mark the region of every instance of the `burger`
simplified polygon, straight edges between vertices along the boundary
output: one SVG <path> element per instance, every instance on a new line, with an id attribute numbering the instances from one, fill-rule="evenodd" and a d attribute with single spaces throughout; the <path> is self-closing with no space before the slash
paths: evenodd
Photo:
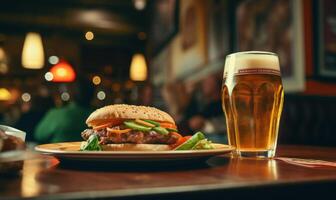
<path id="1" fill-rule="evenodd" d="M 81 135 L 83 139 L 87 141 L 91 138 L 91 140 L 98 140 L 99 145 L 101 146 L 103 150 L 170 150 L 173 145 L 182 137 L 178 132 L 175 122 L 171 116 L 167 113 L 158 109 L 151 107 L 130 105 L 120 104 L 115 105 L 109 105 L 96 110 L 90 115 L 86 121 L 86 123 L 90 128 L 83 131 Z"/>
<path id="2" fill-rule="evenodd" d="M 22 168 L 23 166 L 23 162 L 19 155 L 23 154 L 24 149 L 25 150 L 26 146 L 24 142 L 21 138 L 13 136 L 13 135 L 6 134 L 6 131 L 0 128 L 0 175 L 3 174 L 15 174 L 19 172 Z"/>
<path id="3" fill-rule="evenodd" d="M 85 142 L 82 142 L 80 150 L 85 151 L 98 150 L 109 151 L 163 151 L 177 149 L 182 150 L 193 149 L 206 149 L 211 148 L 211 142 L 205 139 L 204 135 L 200 132 L 196 133 L 195 135 L 182 137 L 179 133 L 174 119 L 167 113 L 158 109 L 153 107 L 120 104 L 116 104 L 103 107 L 95 111 L 87 118 L 86 123 L 90 128 L 83 131 L 81 135 Z"/>

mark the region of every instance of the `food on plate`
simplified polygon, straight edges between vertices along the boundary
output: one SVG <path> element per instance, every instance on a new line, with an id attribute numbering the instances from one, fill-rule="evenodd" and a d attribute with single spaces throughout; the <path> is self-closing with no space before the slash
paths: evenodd
<path id="1" fill-rule="evenodd" d="M 86 123 L 90 128 L 83 131 L 81 135 L 85 142 L 82 142 L 80 150 L 85 151 L 98 151 L 102 150 L 125 151 L 135 151 L 139 150 L 146 151 L 183 150 L 202 149 L 209 149 L 213 148 L 210 141 L 207 140 L 201 132 L 199 132 L 192 136 L 181 136 L 173 119 L 169 114 L 156 108 L 152 107 L 140 106 L 121 104 L 116 104 L 103 107 L 93 112 L 86 121 Z"/>
<path id="2" fill-rule="evenodd" d="M 4 131 L 0 129 L 0 155 L 4 153 L 8 153 L 12 152 L 16 150 L 23 150 L 25 149 L 25 145 L 24 141 L 20 138 L 11 135 L 7 135 Z M 22 169 L 23 165 L 23 161 L 14 161 L 16 162 L 0 162 L 0 173 L 15 173 Z"/>

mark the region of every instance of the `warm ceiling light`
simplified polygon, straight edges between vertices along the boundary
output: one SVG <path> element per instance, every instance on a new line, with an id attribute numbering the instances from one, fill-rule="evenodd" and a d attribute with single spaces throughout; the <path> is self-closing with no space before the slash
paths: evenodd
<path id="1" fill-rule="evenodd" d="M 94 33 L 90 31 L 89 31 L 85 33 L 85 38 L 90 41 L 91 40 L 95 39 L 94 38 Z"/>
<path id="2" fill-rule="evenodd" d="M 101 82 L 101 78 L 100 77 L 96 75 L 96 77 L 95 75 L 92 79 L 93 84 L 95 85 L 99 85 Z"/>
<path id="3" fill-rule="evenodd" d="M 7 90 L 9 89 L 4 88 L 0 88 L 0 101 L 6 101 L 11 99 L 11 93 Z"/>
<path id="4" fill-rule="evenodd" d="M 130 70 L 130 76 L 131 80 L 136 81 L 145 81 L 147 78 L 147 67 L 144 55 L 142 54 L 135 54 L 134 56 L 133 54 Z"/>
<path id="5" fill-rule="evenodd" d="M 22 64 L 24 68 L 31 69 L 38 69 L 43 68 L 44 64 L 44 51 L 42 41 L 40 34 L 31 32 L 26 35 L 26 37 L 24 43 L 22 54 Z"/>
<path id="6" fill-rule="evenodd" d="M 73 82 L 75 79 L 76 75 L 74 70 L 70 64 L 65 61 L 60 61 L 59 63 L 53 66 L 50 70 L 50 73 L 51 71 L 53 77 L 52 80 L 54 82 Z"/>
<path id="7" fill-rule="evenodd" d="M 146 0 L 133 0 L 134 6 L 137 10 L 143 10 L 146 6 Z"/>

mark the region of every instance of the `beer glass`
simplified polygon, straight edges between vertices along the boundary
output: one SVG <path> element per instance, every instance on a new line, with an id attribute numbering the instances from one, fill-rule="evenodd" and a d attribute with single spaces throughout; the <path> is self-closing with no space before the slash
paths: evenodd
<path id="1" fill-rule="evenodd" d="M 222 107 L 225 113 L 226 122 L 227 128 L 227 136 L 229 145 L 235 146 L 236 148 L 236 143 L 235 138 L 233 118 L 232 111 L 229 102 L 229 97 L 227 87 L 225 86 L 227 75 L 228 77 L 229 70 L 231 70 L 233 69 L 233 65 L 230 64 L 230 60 L 231 56 L 229 54 L 226 58 L 224 68 L 223 78 L 222 85 Z M 235 153 L 232 154 L 235 155 Z"/>
<path id="2" fill-rule="evenodd" d="M 238 155 L 242 157 L 265 157 L 269 158 L 274 157 L 275 153 L 278 134 L 279 125 L 283 104 L 284 93 L 281 78 L 278 55 L 270 52 L 250 51 L 248 52 L 241 52 L 228 55 L 226 59 L 223 78 L 222 97 L 222 103 L 226 118 L 229 144 L 235 146 Z"/>

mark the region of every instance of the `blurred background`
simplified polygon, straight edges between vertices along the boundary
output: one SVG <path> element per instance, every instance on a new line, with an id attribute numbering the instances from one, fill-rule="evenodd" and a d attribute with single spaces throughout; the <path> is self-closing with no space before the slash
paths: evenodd
<path id="1" fill-rule="evenodd" d="M 121 103 L 149 105 L 158 107 L 172 114 L 177 122 L 181 133 L 186 135 L 201 129 L 216 141 L 226 142 L 226 128 L 224 115 L 221 106 L 221 86 L 225 56 L 232 52 L 254 50 L 272 51 L 279 55 L 285 92 L 285 104 L 280 129 L 279 142 L 283 144 L 336 145 L 336 2 L 329 0 L 239 0 L 106 0 L 1 0 L 0 13 L 0 123 L 16 127 L 27 132 L 27 140 L 35 143 L 80 140 L 80 132 L 86 127 L 85 120 L 94 109 L 108 104 Z"/>

